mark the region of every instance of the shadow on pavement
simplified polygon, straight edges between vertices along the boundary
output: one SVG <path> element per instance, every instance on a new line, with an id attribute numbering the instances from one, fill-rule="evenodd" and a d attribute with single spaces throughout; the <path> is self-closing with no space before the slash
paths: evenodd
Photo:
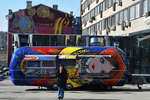
<path id="1" fill-rule="evenodd" d="M 0 81 L 2 81 L 8 78 L 8 76 L 4 75 L 0 75 Z"/>
<path id="2" fill-rule="evenodd" d="M 96 92 L 122 92 L 120 91 L 125 92 L 143 92 L 141 91 L 145 92 L 148 91 L 146 92 L 150 92 L 150 88 L 148 89 L 143 89 L 139 90 L 138 88 L 129 88 L 125 87 L 127 88 L 121 87 L 115 87 L 111 89 L 108 89 L 95 86 L 85 86 L 87 87 L 82 87 L 69 90 L 65 90 L 65 91 L 69 91 L 74 92 L 81 91 Z M 58 91 L 55 89 L 47 89 L 43 88 L 45 89 L 40 89 L 37 87 L 38 88 L 30 89 L 26 89 L 26 91 Z"/>
<path id="3" fill-rule="evenodd" d="M 66 99 L 63 100 L 121 100 L 119 99 L 79 99 L 68 98 Z"/>

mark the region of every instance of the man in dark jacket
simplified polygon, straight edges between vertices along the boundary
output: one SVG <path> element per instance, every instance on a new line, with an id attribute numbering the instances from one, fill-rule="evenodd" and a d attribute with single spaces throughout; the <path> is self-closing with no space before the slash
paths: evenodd
<path id="1" fill-rule="evenodd" d="M 63 99 L 64 95 L 64 90 L 66 86 L 66 84 L 68 77 L 67 71 L 64 67 L 63 65 L 60 65 L 57 71 L 57 77 L 58 91 L 58 99 L 61 100 Z"/>

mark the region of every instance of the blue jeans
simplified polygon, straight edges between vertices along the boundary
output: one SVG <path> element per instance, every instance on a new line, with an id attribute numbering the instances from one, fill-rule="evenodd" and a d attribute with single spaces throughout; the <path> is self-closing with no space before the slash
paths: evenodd
<path id="1" fill-rule="evenodd" d="M 59 99 L 63 99 L 64 95 L 64 89 L 60 87 L 58 87 L 58 97 Z"/>

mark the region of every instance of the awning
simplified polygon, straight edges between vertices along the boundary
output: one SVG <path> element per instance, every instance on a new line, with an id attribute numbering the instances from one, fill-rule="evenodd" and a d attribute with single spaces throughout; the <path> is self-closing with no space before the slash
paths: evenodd
<path id="1" fill-rule="evenodd" d="M 143 41 L 147 39 L 150 39 L 150 35 L 146 35 L 148 36 L 145 36 L 141 38 L 138 39 L 139 42 Z"/>

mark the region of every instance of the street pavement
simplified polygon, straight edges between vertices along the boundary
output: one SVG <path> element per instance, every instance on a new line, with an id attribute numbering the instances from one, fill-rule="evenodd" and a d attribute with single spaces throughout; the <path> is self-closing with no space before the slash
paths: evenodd
<path id="1" fill-rule="evenodd" d="M 113 89 L 111 90 L 106 90 L 98 89 L 98 87 L 93 89 L 77 89 L 65 91 L 65 95 L 64 100 L 150 100 L 150 85 L 148 84 L 142 86 L 143 89 L 139 91 L 136 85 L 127 85 L 120 87 L 113 87 Z M 13 85 L 10 79 L 11 78 L 7 78 L 7 79 L 0 81 L 0 100 L 57 100 L 57 92 L 56 90 L 38 89 L 38 87 L 36 86 L 17 86 Z"/>

